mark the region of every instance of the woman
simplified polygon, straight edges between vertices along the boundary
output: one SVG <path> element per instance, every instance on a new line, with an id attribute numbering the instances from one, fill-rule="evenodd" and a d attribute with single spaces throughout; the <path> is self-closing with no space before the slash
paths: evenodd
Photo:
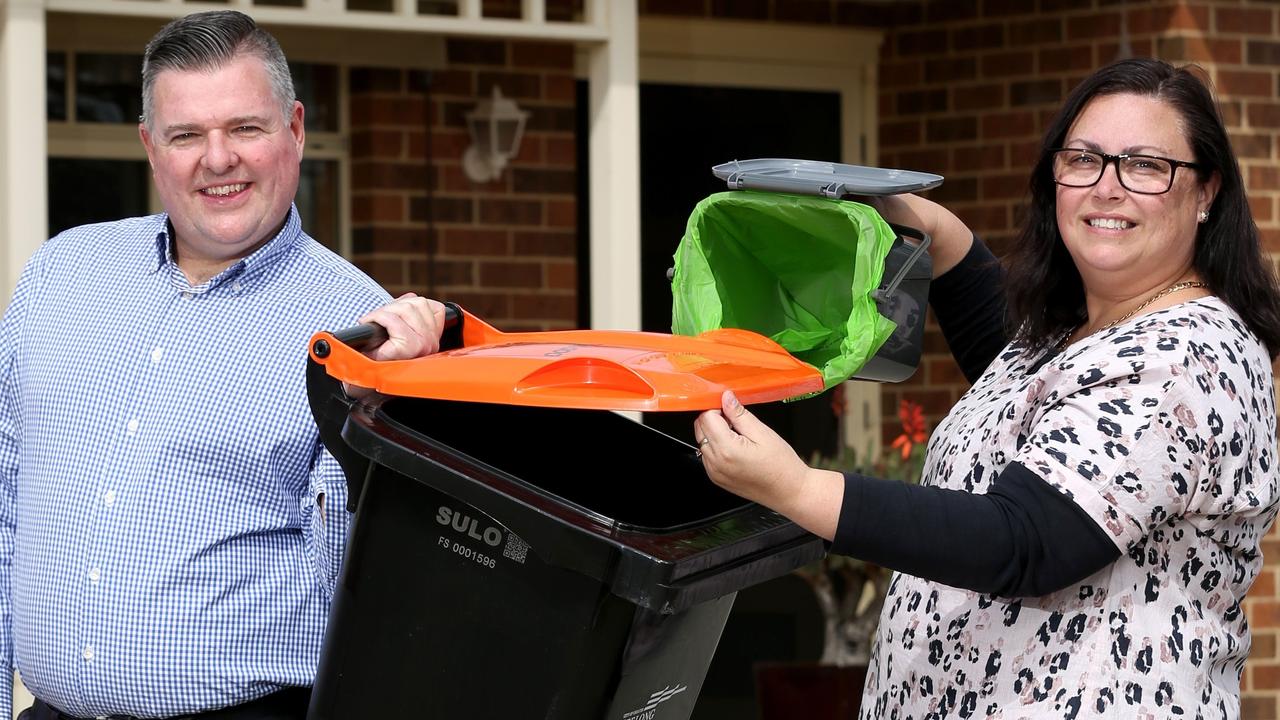
<path id="1" fill-rule="evenodd" d="M 726 393 L 722 409 L 701 414 L 694 427 L 708 474 L 719 485 L 777 510 L 832 542 L 832 549 L 897 569 L 883 612 L 863 702 L 863 717 L 1239 717 L 1239 677 L 1251 644 L 1241 602 L 1261 566 L 1260 543 L 1276 516 L 1275 417 L 1271 361 L 1280 349 L 1280 297 L 1250 216 L 1241 176 L 1211 94 L 1192 73 L 1152 59 L 1120 61 L 1095 73 L 1074 90 L 1050 128 L 1031 180 L 1032 203 L 1006 275 L 955 215 L 923 199 L 899 195 L 878 203 L 885 218 L 928 230 L 935 240 L 933 306 L 954 354 L 973 385 L 933 433 L 921 487 L 808 468 L 786 444 Z"/>

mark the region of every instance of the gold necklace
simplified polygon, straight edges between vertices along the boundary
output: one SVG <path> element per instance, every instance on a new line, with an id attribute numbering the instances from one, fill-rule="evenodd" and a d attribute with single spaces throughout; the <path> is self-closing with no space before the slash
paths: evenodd
<path id="1" fill-rule="evenodd" d="M 1184 289 L 1206 287 L 1206 283 L 1198 281 L 1183 281 L 1172 285 L 1164 289 L 1121 317 L 1103 326 L 1100 330 L 1106 330 L 1114 327 L 1124 322 L 1132 317 L 1142 310 L 1161 298 Z"/>

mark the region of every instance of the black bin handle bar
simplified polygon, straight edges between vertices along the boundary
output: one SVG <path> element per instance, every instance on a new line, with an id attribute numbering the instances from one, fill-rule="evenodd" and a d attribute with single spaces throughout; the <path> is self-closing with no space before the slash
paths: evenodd
<path id="1" fill-rule="evenodd" d="M 901 237 L 917 241 L 913 251 L 890 282 L 873 292 L 873 298 L 878 301 L 886 301 L 891 297 L 907 274 L 922 254 L 926 252 L 931 243 L 931 239 L 928 234 L 918 229 L 906 226 L 889 223 L 890 228 Z"/>

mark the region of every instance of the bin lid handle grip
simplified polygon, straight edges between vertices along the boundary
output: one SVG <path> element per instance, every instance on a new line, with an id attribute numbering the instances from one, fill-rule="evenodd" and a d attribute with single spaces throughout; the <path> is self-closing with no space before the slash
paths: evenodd
<path id="1" fill-rule="evenodd" d="M 893 295 L 902 281 L 921 255 L 926 252 L 931 243 L 931 239 L 928 234 L 920 230 L 906 226 L 889 223 L 890 228 L 900 236 L 916 240 L 917 243 L 912 253 L 903 264 L 895 276 L 888 284 L 881 287 L 872 294 L 876 301 L 886 301 Z"/>

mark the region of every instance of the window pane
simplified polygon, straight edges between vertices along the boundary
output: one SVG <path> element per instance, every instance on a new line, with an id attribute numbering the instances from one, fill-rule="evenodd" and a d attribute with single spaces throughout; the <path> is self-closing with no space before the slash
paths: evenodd
<path id="1" fill-rule="evenodd" d="M 304 231 L 333 251 L 339 251 L 339 211 L 340 203 L 338 181 L 338 162 L 333 160 L 304 160 L 301 165 L 299 186 L 295 199 L 300 215 Z"/>
<path id="2" fill-rule="evenodd" d="M 297 97 L 303 104 L 305 109 L 305 128 L 310 131 L 323 132 L 334 132 L 338 130 L 338 71 L 336 66 L 305 63 L 291 63 L 290 68 Z"/>
<path id="3" fill-rule="evenodd" d="M 393 0 L 347 0 L 347 10 L 371 11 L 376 12 L 392 12 L 394 9 Z"/>
<path id="4" fill-rule="evenodd" d="M 257 6 L 295 7 L 304 7 L 304 0 L 253 0 L 253 4 Z"/>
<path id="5" fill-rule="evenodd" d="M 65 52 L 49 52 L 46 57 L 47 87 L 47 120 L 52 121 L 67 121 L 66 99 L 67 77 L 67 57 Z"/>
<path id="6" fill-rule="evenodd" d="M 84 159 L 51 157 L 48 161 L 49 205 L 49 236 L 69 228 L 84 224 L 149 214 L 149 169 L 147 161 Z"/>
<path id="7" fill-rule="evenodd" d="M 142 59 L 140 55 L 100 54 L 86 54 L 76 54 L 76 121 L 81 122 L 114 123 L 136 124 L 141 113 L 141 80 L 140 76 Z"/>

